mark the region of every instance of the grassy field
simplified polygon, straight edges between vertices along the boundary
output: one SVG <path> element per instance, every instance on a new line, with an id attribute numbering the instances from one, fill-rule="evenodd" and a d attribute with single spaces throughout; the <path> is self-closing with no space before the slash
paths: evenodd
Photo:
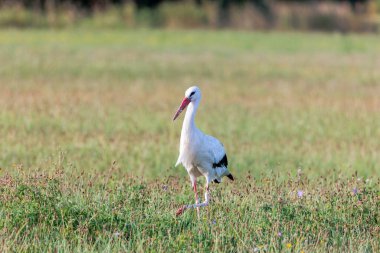
<path id="1" fill-rule="evenodd" d="M 151 252 L 327 252 L 380 252 L 380 246 L 380 95 L 380 36 L 359 35 L 193 31 L 121 30 L 72 30 L 57 31 L 37 30 L 0 30 L 0 251 L 39 252 L 43 251 L 68 252 L 116 251 Z M 237 180 L 212 186 L 212 205 L 202 211 L 202 218 L 198 222 L 195 211 L 188 211 L 177 219 L 174 214 L 180 205 L 194 202 L 193 195 L 186 171 L 182 167 L 174 168 L 177 157 L 182 117 L 173 123 L 171 119 L 183 96 L 185 89 L 195 83 L 202 89 L 203 97 L 197 117 L 198 127 L 222 140 L 227 150 L 232 172 Z"/>

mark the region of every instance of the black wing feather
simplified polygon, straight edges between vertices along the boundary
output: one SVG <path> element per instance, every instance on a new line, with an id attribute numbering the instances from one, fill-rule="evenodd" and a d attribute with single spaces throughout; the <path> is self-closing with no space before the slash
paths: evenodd
<path id="1" fill-rule="evenodd" d="M 217 163 L 213 163 L 213 168 L 224 167 L 226 167 L 227 169 L 228 164 L 228 160 L 226 154 L 225 154 L 221 160 Z"/>

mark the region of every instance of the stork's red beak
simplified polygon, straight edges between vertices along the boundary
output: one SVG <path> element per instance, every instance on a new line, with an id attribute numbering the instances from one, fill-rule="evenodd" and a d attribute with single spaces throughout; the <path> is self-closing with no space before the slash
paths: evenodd
<path id="1" fill-rule="evenodd" d="M 182 102 L 179 108 L 173 118 L 173 121 L 178 117 L 180 113 L 184 110 L 191 101 L 189 98 L 185 97 Z"/>

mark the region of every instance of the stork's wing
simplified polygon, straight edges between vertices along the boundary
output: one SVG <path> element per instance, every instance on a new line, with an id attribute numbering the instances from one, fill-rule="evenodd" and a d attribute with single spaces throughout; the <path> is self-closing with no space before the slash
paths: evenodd
<path id="1" fill-rule="evenodd" d="M 212 167 L 215 168 L 219 167 L 223 167 L 227 168 L 228 164 L 228 162 L 225 150 L 223 145 L 219 140 L 212 136 L 206 135 L 205 137 L 207 144 L 209 150 L 213 157 L 213 163 Z"/>

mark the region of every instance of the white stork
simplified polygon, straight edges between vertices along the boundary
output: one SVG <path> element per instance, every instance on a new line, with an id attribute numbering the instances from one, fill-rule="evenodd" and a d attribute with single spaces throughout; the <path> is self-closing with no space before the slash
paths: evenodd
<path id="1" fill-rule="evenodd" d="M 185 97 L 182 102 L 173 119 L 173 122 L 185 108 L 188 107 L 183 123 L 181 134 L 179 153 L 179 156 L 175 166 L 182 164 L 186 169 L 190 177 L 191 182 L 195 195 L 195 204 L 185 205 L 178 209 L 176 213 L 177 216 L 181 215 L 186 209 L 197 208 L 198 216 L 199 218 L 199 207 L 203 207 L 208 205 L 210 200 L 209 189 L 209 185 L 211 182 L 220 183 L 223 176 L 227 176 L 229 179 L 234 180 L 232 174 L 227 170 L 228 162 L 225 150 L 223 144 L 217 139 L 211 136 L 205 134 L 197 128 L 194 121 L 195 115 L 201 99 L 201 92 L 199 88 L 194 86 L 187 89 L 185 93 Z M 196 183 L 197 177 L 204 176 L 206 179 L 205 202 L 199 203 Z"/>

